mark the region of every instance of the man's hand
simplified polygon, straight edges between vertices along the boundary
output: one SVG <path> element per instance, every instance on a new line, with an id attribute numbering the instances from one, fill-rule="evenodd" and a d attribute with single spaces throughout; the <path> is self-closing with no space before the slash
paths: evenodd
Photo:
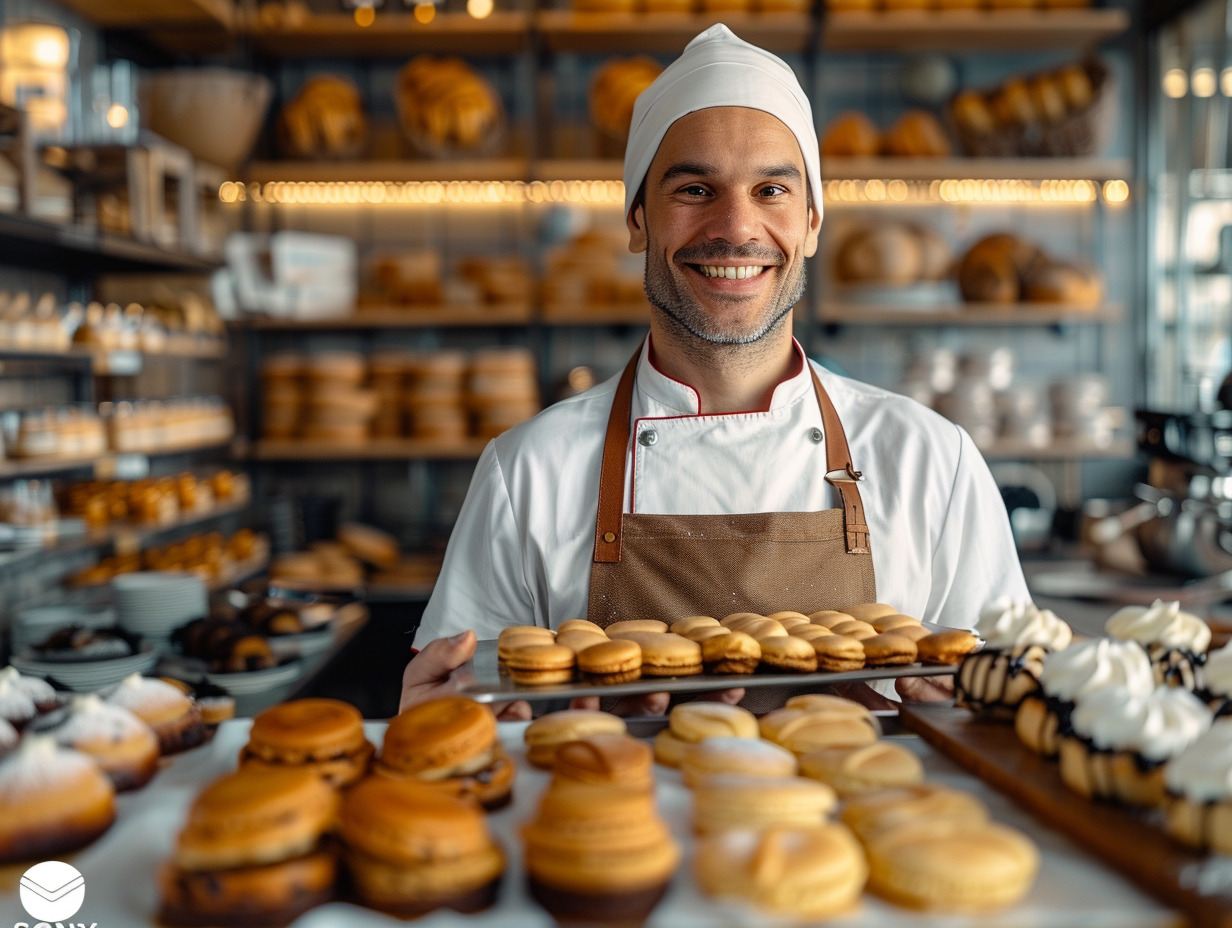
<path id="1" fill-rule="evenodd" d="M 665 692 L 657 692 L 621 698 L 609 711 L 616 715 L 626 717 L 649 716 L 660 716 L 667 713 L 670 702 L 670 694 Z M 745 692 L 744 688 L 733 688 L 725 690 L 705 693 L 695 698 L 699 701 L 715 701 L 734 705 L 744 698 Z M 600 709 L 600 699 L 596 696 L 575 698 L 570 704 L 570 708 L 596 710 Z"/>
<path id="2" fill-rule="evenodd" d="M 904 702 L 918 702 L 922 703 L 948 701 L 954 697 L 954 677 L 949 675 L 933 677 L 901 677 L 896 680 L 895 689 Z"/>
<path id="3" fill-rule="evenodd" d="M 399 711 L 421 702 L 454 694 L 466 683 L 475 682 L 473 672 L 463 666 L 473 657 L 477 641 L 473 631 L 468 630 L 454 636 L 431 641 L 410 661 L 404 671 Z M 530 705 L 523 701 L 492 705 L 499 720 L 527 720 L 531 718 Z"/>

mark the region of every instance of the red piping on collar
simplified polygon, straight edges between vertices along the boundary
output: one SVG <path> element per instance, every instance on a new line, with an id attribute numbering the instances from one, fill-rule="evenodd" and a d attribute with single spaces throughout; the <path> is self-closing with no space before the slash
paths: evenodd
<path id="1" fill-rule="evenodd" d="M 649 334 L 646 342 L 650 347 L 647 353 L 647 359 L 651 367 L 664 378 L 690 391 L 694 397 L 697 412 L 691 415 L 697 416 L 708 415 L 737 415 L 769 412 L 771 408 L 741 410 L 718 414 L 703 414 L 699 390 L 686 382 L 682 381 L 663 371 L 655 362 Z M 792 342 L 795 353 L 795 364 L 789 373 L 775 385 L 771 392 L 771 402 L 774 394 L 778 387 L 800 375 L 807 361 L 802 347 L 793 335 Z M 654 417 L 658 418 L 682 418 L 680 417 Z"/>

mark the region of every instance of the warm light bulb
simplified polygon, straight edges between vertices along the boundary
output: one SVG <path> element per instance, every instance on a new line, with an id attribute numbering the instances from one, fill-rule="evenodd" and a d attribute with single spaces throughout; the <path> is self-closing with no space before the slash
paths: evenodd
<path id="1" fill-rule="evenodd" d="M 1216 75 L 1214 69 L 1209 67 L 1202 67 L 1194 71 L 1191 84 L 1194 95 L 1200 98 L 1209 98 L 1215 94 L 1217 87 Z"/>
<path id="2" fill-rule="evenodd" d="M 107 124 L 114 129 L 119 129 L 125 126 L 128 122 L 129 114 L 126 107 L 118 103 L 114 103 L 108 109 L 106 115 Z"/>
<path id="3" fill-rule="evenodd" d="M 420 2 L 415 5 L 414 10 L 414 16 L 417 21 L 422 24 L 427 24 L 432 22 L 436 13 L 436 8 L 434 3 L 430 2 Z"/>
<path id="4" fill-rule="evenodd" d="M 32 50 L 32 58 L 39 65 L 49 68 L 58 68 L 63 67 L 67 56 L 65 50 L 66 41 L 62 41 L 52 36 L 46 36 L 36 41 Z"/>
<path id="5" fill-rule="evenodd" d="M 1163 75 L 1162 86 L 1165 96 L 1175 99 L 1185 96 L 1188 88 L 1188 80 L 1186 72 L 1180 68 L 1172 68 Z"/>
<path id="6" fill-rule="evenodd" d="M 1123 180 L 1107 180 L 1103 186 L 1103 194 L 1105 202 L 1112 204 L 1120 204 L 1124 203 L 1128 200 L 1130 191 L 1129 184 Z"/>
<path id="7" fill-rule="evenodd" d="M 375 20 L 375 9 L 371 6 L 357 6 L 353 14 L 356 24 L 362 28 L 371 26 Z"/>
<path id="8" fill-rule="evenodd" d="M 483 19 L 490 15 L 493 11 L 494 5 L 493 0 L 468 0 L 466 9 L 469 15 L 477 19 Z"/>

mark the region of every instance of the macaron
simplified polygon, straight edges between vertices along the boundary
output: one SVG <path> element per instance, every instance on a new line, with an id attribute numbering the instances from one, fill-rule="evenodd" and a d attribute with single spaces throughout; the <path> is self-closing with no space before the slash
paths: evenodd
<path id="1" fill-rule="evenodd" d="M 288 702 L 268 708 L 254 717 L 247 744 L 240 755 L 240 763 L 267 766 L 307 766 L 333 786 L 342 787 L 355 782 L 366 773 L 376 748 L 364 736 L 361 713 L 353 706 L 337 699 L 309 698 Z"/>
<path id="2" fill-rule="evenodd" d="M 640 646 L 642 657 L 641 671 L 643 676 L 654 676 L 659 677 L 696 675 L 701 673 L 703 668 L 700 644 L 682 636 L 669 633 L 630 632 L 627 636 Z"/>
<path id="3" fill-rule="evenodd" d="M 372 768 L 377 774 L 394 779 L 412 779 L 441 784 L 455 792 L 470 797 L 491 811 L 510 802 L 514 776 L 513 764 L 499 743 L 495 716 L 489 707 L 461 696 L 449 696 L 413 705 L 391 720 L 386 730 L 380 757 Z"/>
<path id="4" fill-rule="evenodd" d="M 865 654 L 865 666 L 871 667 L 880 666 L 900 666 L 914 663 L 917 655 L 917 647 L 915 642 L 894 632 L 887 632 L 874 635 L 861 641 Z"/>
<path id="5" fill-rule="evenodd" d="M 678 704 L 669 712 L 669 729 L 674 736 L 687 743 L 697 743 L 713 737 L 728 736 L 747 738 L 759 738 L 758 720 L 750 711 L 741 707 L 718 702 L 703 700 Z"/>
<path id="6" fill-rule="evenodd" d="M 830 629 L 833 625 L 852 620 L 854 617 L 844 612 L 833 610 L 820 610 L 809 615 L 810 622 Z"/>
<path id="7" fill-rule="evenodd" d="M 559 632 L 555 639 L 554 644 L 559 646 L 566 647 L 573 651 L 576 655 L 589 648 L 609 641 L 606 635 L 601 632 L 594 632 L 579 628 L 574 628 Z"/>
<path id="8" fill-rule="evenodd" d="M 490 836 L 482 810 L 466 798 L 446 795 L 428 784 L 374 777 L 363 781 L 345 795 L 340 814 L 340 836 L 344 846 L 343 855 L 356 894 L 367 905 L 400 917 L 414 917 L 442 907 L 469 914 L 492 906 L 505 865 L 505 854 Z"/>
<path id="9" fill-rule="evenodd" d="M 713 617 L 699 615 L 682 618 L 672 623 L 668 631 L 688 637 L 688 633 L 694 629 L 706 627 L 720 627 L 719 621 Z"/>
<path id="10" fill-rule="evenodd" d="M 641 678 L 642 652 L 640 646 L 632 640 L 609 640 L 586 649 L 578 654 L 577 661 L 578 668 L 585 678 L 593 682 L 603 684 L 614 684 L 632 681 Z"/>
<path id="11" fill-rule="evenodd" d="M 966 655 L 976 650 L 980 643 L 979 638 L 967 630 L 954 629 L 929 634 L 916 641 L 917 652 L 919 660 L 925 663 L 944 664 L 957 664 Z M 903 630 L 897 629 L 894 634 L 898 634 Z"/>
<path id="12" fill-rule="evenodd" d="M 783 707 L 762 716 L 759 722 L 762 737 L 799 755 L 828 747 L 870 744 L 878 739 L 878 728 L 857 715 Z"/>
<path id="13" fill-rule="evenodd" d="M 811 643 L 799 638 L 784 635 L 780 637 L 765 638 L 760 640 L 761 656 L 760 663 L 761 669 L 773 672 L 808 673 L 816 672 L 818 665 L 817 655 Z"/>
<path id="14" fill-rule="evenodd" d="M 814 638 L 811 643 L 817 656 L 818 670 L 841 672 L 863 669 L 865 661 L 864 648 L 859 640 L 835 633 L 827 637 Z"/>
<path id="15" fill-rule="evenodd" d="M 924 775 L 923 766 L 917 754 L 904 746 L 888 741 L 880 740 L 871 744 L 855 747 L 842 747 L 828 748 L 802 755 L 799 761 L 801 775 L 825 782 L 843 796 L 884 788 L 911 785 L 922 782 Z"/>
<path id="16" fill-rule="evenodd" d="M 761 829 L 783 825 L 811 826 L 821 824 L 837 804 L 835 790 L 819 781 L 793 776 L 775 778 L 734 774 L 716 774 L 700 779 L 694 786 L 694 829 L 699 835 L 732 829 Z"/>
<path id="17" fill-rule="evenodd" d="M 563 744 L 557 749 L 553 767 L 554 783 L 572 782 L 587 784 L 642 788 L 650 791 L 654 789 L 652 750 L 644 742 L 624 734 L 595 734 Z"/>
<path id="18" fill-rule="evenodd" d="M 912 627 L 921 625 L 920 620 L 914 617 L 898 613 L 876 618 L 870 622 L 877 631 L 883 633 L 897 628 L 910 626 Z"/>
<path id="19" fill-rule="evenodd" d="M 890 605 L 882 603 L 864 603 L 846 607 L 843 611 L 853 618 L 868 623 L 880 618 L 892 615 L 900 614 L 898 609 Z"/>
<path id="20" fill-rule="evenodd" d="M 679 766 L 686 785 L 693 786 L 708 776 L 725 773 L 767 777 L 791 777 L 797 774 L 797 759 L 790 751 L 766 741 L 759 739 L 724 736 L 712 738 L 687 746 Z"/>
<path id="21" fill-rule="evenodd" d="M 870 623 L 853 619 L 830 626 L 831 630 L 836 634 L 859 640 L 872 637 L 878 633 Z"/>
<path id="22" fill-rule="evenodd" d="M 563 744 L 598 734 L 624 734 L 628 730 L 624 719 L 609 713 L 595 710 L 568 709 L 546 714 L 532 721 L 523 732 L 523 739 L 527 749 L 527 759 L 532 765 L 545 769 L 552 769 L 557 751 Z"/>
<path id="23" fill-rule="evenodd" d="M 701 641 L 703 665 L 708 673 L 719 674 L 749 674 L 756 670 L 761 659 L 762 647 L 755 638 L 743 632 L 722 629 L 722 633 Z"/>
<path id="24" fill-rule="evenodd" d="M 605 631 L 609 638 L 620 638 L 630 633 L 666 633 L 668 629 L 667 623 L 659 620 L 645 619 L 641 620 L 625 620 L 614 622 L 605 627 Z"/>
<path id="25" fill-rule="evenodd" d="M 573 679 L 576 655 L 572 649 L 559 644 L 538 644 L 518 647 L 510 651 L 505 661 L 507 670 L 514 682 L 525 685 L 543 685 L 569 682 Z"/>
<path id="26" fill-rule="evenodd" d="M 558 634 L 570 631 L 583 631 L 606 636 L 604 629 L 596 623 L 583 619 L 570 619 L 562 622 L 556 630 Z"/>

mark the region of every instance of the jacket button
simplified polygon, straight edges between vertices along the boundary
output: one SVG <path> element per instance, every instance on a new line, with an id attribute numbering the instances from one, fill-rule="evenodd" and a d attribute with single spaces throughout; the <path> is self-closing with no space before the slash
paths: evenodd
<path id="1" fill-rule="evenodd" d="M 653 429 L 648 429 L 641 432 L 638 437 L 638 440 L 641 445 L 648 447 L 657 443 L 657 431 Z"/>
<path id="2" fill-rule="evenodd" d="M 823 431 L 819 428 L 815 427 L 810 430 L 810 437 L 813 442 L 817 443 L 821 443 L 823 439 Z"/>

